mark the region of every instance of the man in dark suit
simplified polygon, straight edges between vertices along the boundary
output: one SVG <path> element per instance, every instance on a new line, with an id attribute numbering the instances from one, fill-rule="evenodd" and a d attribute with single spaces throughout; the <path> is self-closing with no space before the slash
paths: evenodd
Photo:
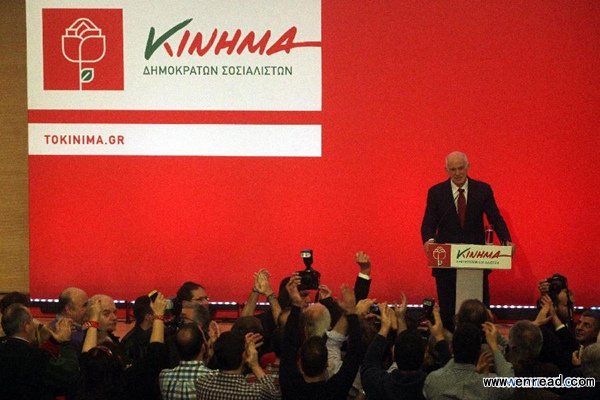
<path id="1" fill-rule="evenodd" d="M 421 235 L 425 248 L 432 243 L 451 243 L 484 244 L 485 238 L 483 215 L 485 214 L 489 223 L 493 226 L 501 242 L 507 245 L 512 245 L 509 232 L 496 204 L 491 186 L 486 183 L 474 180 L 468 177 L 469 164 L 466 154 L 456 151 L 449 154 L 446 158 L 446 169 L 449 179 L 430 188 L 428 192 L 427 204 L 421 228 Z M 453 318 L 455 311 L 456 291 L 456 271 L 451 269 L 433 269 L 432 274 L 436 279 L 437 292 L 444 326 L 453 328 Z M 483 303 L 489 306 L 488 270 L 484 274 Z"/>
<path id="2" fill-rule="evenodd" d="M 78 377 L 79 367 L 77 351 L 69 343 L 71 336 L 72 321 L 68 319 L 63 319 L 56 324 L 56 331 L 49 331 L 51 335 L 50 341 L 43 349 L 31 343 L 35 340 L 37 327 L 29 309 L 24 305 L 16 303 L 8 307 L 2 317 L 2 326 L 8 338 L 0 344 L 0 400 L 35 399 L 54 399 L 56 394 L 63 394 L 74 387 Z M 58 351 L 58 355 L 53 355 L 48 349 Z"/>

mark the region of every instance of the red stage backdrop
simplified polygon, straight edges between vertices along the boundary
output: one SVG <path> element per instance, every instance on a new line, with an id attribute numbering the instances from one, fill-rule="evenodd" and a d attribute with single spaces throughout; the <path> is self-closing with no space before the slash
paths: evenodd
<path id="1" fill-rule="evenodd" d="M 395 301 L 403 290 L 414 304 L 436 292 L 419 236 L 428 187 L 444 179 L 444 155 L 456 149 L 469 154 L 472 177 L 490 183 L 517 248 L 512 271 L 491 274 L 492 304 L 533 304 L 537 281 L 559 271 L 568 277 L 578 305 L 598 305 L 598 271 L 600 138 L 600 3 L 596 1 L 497 1 L 306 2 L 238 2 L 222 10 L 201 8 L 197 2 L 182 2 L 182 10 L 138 10 L 140 1 L 118 8 L 101 1 L 28 2 L 30 129 L 30 277 L 32 297 L 54 297 L 66 286 L 80 286 L 91 294 L 101 292 L 129 300 L 156 287 L 171 296 L 183 281 L 192 280 L 205 284 L 212 300 L 245 300 L 252 285 L 252 273 L 265 266 L 272 274 L 274 283 L 303 266 L 298 251 L 311 247 L 323 282 L 336 290 L 342 282 L 352 283 L 358 270 L 352 259 L 357 250 L 367 251 L 373 262 L 372 297 Z M 268 30 L 272 31 L 263 51 L 224 47 L 217 55 L 215 48 L 223 30 L 232 38 L 240 28 L 240 41 L 253 30 L 256 44 Z M 61 49 L 61 37 L 85 8 L 93 8 L 87 22 L 71 29 L 79 44 Z M 199 31 L 205 47 L 216 30 L 216 40 L 204 57 L 187 51 Z M 229 138 L 229 147 L 214 152 L 203 146 L 216 135 Z M 191 17 L 192 21 L 161 43 L 160 36 Z M 192 77 L 168 68 L 201 66 Z M 95 144 L 68 142 L 87 134 L 94 135 Z M 252 136 L 241 154 L 234 145 L 247 136 Z M 277 39 L 282 50 L 266 55 Z M 74 52 L 67 63 L 59 51 Z M 88 49 L 76 47 L 91 36 Z"/>

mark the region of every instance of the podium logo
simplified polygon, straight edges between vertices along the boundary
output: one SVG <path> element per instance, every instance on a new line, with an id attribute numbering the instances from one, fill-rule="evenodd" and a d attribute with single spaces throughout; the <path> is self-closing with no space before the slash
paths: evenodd
<path id="1" fill-rule="evenodd" d="M 446 251 L 443 247 L 439 246 L 437 246 L 433 251 L 432 253 L 433 257 L 437 262 L 437 266 L 441 266 L 443 265 L 443 261 L 445 260 L 447 256 L 447 252 Z"/>
<path id="2" fill-rule="evenodd" d="M 121 9 L 43 9 L 42 13 L 43 21 L 43 64 L 44 90 L 123 90 L 124 86 L 123 51 L 123 22 Z"/>

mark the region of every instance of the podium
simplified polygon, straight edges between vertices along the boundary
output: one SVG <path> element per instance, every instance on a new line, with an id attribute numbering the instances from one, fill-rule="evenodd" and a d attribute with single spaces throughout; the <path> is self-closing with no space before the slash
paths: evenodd
<path id="1" fill-rule="evenodd" d="M 464 300 L 471 299 L 483 300 L 483 276 L 484 270 L 510 270 L 512 266 L 512 246 L 483 245 L 465 244 L 445 244 L 431 243 L 427 248 L 428 265 L 432 268 L 452 269 L 456 269 L 456 310 L 459 309 Z"/>

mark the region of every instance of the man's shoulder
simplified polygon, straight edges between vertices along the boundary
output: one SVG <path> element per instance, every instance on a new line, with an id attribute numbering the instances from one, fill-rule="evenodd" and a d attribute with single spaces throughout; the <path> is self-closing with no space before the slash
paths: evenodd
<path id="1" fill-rule="evenodd" d="M 26 341 L 16 338 L 10 337 L 6 337 L 0 344 L 0 348 L 3 352 L 12 353 L 18 352 L 19 353 L 34 353 L 36 349 Z"/>
<path id="2" fill-rule="evenodd" d="M 470 177 L 469 178 L 468 183 L 469 186 L 469 190 L 475 189 L 478 190 L 486 190 L 491 189 L 491 185 L 487 183 L 482 181 L 476 180 Z"/>
<path id="3" fill-rule="evenodd" d="M 169 368 L 163 369 L 160 373 L 161 378 L 166 378 L 173 377 L 177 376 L 181 374 L 191 374 L 199 376 L 217 371 L 208 369 L 202 362 L 198 361 L 181 361 L 180 364 L 173 368 Z"/>
<path id="4" fill-rule="evenodd" d="M 430 187 L 429 190 L 430 193 L 438 193 L 446 190 L 451 187 L 450 186 L 450 181 L 451 180 L 447 179 L 446 180 L 438 183 Z"/>

